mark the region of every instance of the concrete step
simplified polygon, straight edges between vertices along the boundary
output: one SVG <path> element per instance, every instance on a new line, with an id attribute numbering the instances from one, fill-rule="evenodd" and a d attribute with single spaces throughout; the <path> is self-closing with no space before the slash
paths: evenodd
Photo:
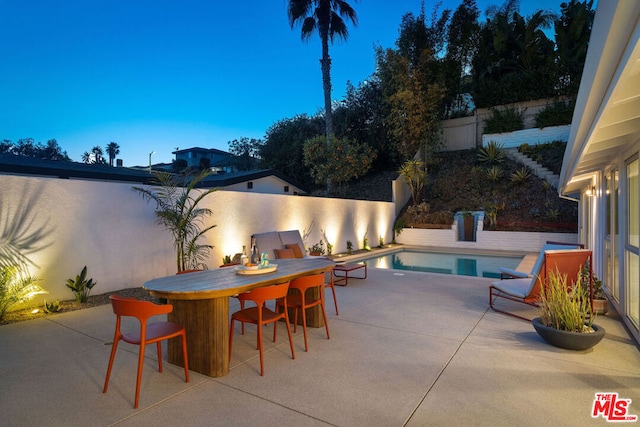
<path id="1" fill-rule="evenodd" d="M 559 176 L 555 174 L 548 169 L 544 167 L 537 162 L 525 155 L 519 152 L 517 148 L 509 148 L 504 150 L 507 152 L 508 157 L 524 165 L 533 171 L 535 175 L 546 181 L 554 187 L 557 188 L 559 181 Z"/>

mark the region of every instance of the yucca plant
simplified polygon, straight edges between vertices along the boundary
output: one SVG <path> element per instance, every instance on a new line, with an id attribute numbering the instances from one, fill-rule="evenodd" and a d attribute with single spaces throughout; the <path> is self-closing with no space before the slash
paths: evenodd
<path id="1" fill-rule="evenodd" d="M 506 157 L 506 153 L 502 145 L 494 141 L 490 141 L 486 147 L 479 148 L 478 155 L 478 159 L 481 163 L 491 165 L 502 163 Z"/>
<path id="2" fill-rule="evenodd" d="M 0 267 L 0 320 L 2 320 L 9 309 L 14 305 L 24 303 L 30 300 L 37 295 L 47 293 L 36 283 L 38 279 L 25 273 L 21 268 L 15 265 L 4 265 Z"/>
<path id="3" fill-rule="evenodd" d="M 515 184 L 523 184 L 530 178 L 531 174 L 530 170 L 527 167 L 523 166 L 518 170 L 514 172 L 511 176 L 511 181 Z"/>
<path id="4" fill-rule="evenodd" d="M 486 174 L 488 179 L 493 182 L 497 182 L 502 176 L 502 170 L 499 166 L 495 165 L 488 168 L 487 167 Z"/>
<path id="5" fill-rule="evenodd" d="M 575 284 L 571 287 L 568 283 L 566 274 L 562 274 L 556 270 L 549 273 L 546 283 L 542 284 L 538 303 L 539 307 L 539 313 L 542 323 L 547 326 L 560 330 L 574 332 L 590 332 L 595 315 L 592 311 L 589 298 L 585 297 L 586 293 L 585 286 L 588 286 L 588 278 L 586 279 L 581 275 L 579 275 Z"/>

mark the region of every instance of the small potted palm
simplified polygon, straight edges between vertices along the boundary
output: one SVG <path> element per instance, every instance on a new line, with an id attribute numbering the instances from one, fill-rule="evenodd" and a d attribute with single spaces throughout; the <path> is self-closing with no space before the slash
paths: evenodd
<path id="1" fill-rule="evenodd" d="M 605 334 L 604 328 L 593 323 L 596 315 L 592 310 L 585 285 L 589 281 L 584 279 L 584 275 L 580 275 L 573 286 L 568 284 L 567 276 L 551 270 L 546 283 L 541 288 L 539 302 L 539 317 L 532 320 L 532 324 L 540 336 L 551 345 L 562 348 L 574 350 L 585 350 L 591 348 L 601 341 Z"/>

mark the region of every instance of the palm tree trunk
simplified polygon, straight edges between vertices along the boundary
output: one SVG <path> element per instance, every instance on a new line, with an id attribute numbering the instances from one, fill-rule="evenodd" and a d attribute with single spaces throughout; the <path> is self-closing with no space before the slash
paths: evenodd
<path id="1" fill-rule="evenodd" d="M 330 145 L 333 134 L 332 105 L 331 102 L 331 76 L 330 72 L 331 68 L 331 60 L 329 56 L 328 34 L 323 34 L 321 38 L 322 40 L 322 59 L 320 59 L 323 85 L 325 110 L 325 130 L 327 145 Z M 331 180 L 329 176 L 327 179 L 327 195 L 331 195 L 332 188 L 331 187 Z"/>

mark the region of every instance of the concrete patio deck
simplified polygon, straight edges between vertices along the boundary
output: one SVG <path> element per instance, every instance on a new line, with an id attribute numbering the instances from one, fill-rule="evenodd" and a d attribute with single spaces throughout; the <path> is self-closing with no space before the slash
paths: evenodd
<path id="1" fill-rule="evenodd" d="M 282 324 L 275 345 L 265 333 L 265 377 L 260 377 L 255 329 L 249 325 L 243 337 L 236 328 L 230 374 L 219 379 L 190 372 L 191 382 L 185 383 L 183 369 L 165 362 L 163 373 L 158 373 L 153 347 L 148 348 L 141 389 L 139 409 L 133 410 L 138 347 L 122 343 L 117 353 L 108 393 L 102 393 L 115 320 L 110 306 L 102 306 L 0 327 L 0 423 L 9 426 L 43 425 L 78 426 L 134 425 L 217 426 L 340 426 L 551 425 L 606 425 L 604 418 L 592 419 L 591 412 L 596 392 L 617 392 L 620 398 L 631 399 L 629 414 L 640 415 L 640 352 L 614 313 L 597 318 L 608 334 L 592 351 L 572 352 L 553 347 L 540 340 L 530 323 L 492 312 L 488 307 L 488 279 L 371 269 L 367 280 L 350 280 L 348 287 L 337 287 L 340 316 L 336 316 L 329 294 L 327 308 L 331 337 L 328 341 L 323 328 L 310 330 L 310 351 L 305 353 L 301 327 L 295 335 L 296 360 L 292 360 Z M 535 309 L 524 308 L 533 317 Z"/>

